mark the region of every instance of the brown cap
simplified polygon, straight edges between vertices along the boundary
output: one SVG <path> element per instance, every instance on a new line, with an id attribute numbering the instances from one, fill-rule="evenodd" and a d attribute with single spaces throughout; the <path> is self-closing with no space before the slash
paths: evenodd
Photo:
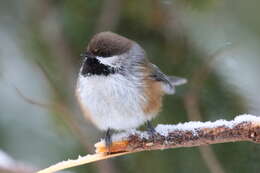
<path id="1" fill-rule="evenodd" d="M 95 35 L 94 35 L 89 44 L 87 48 L 87 51 L 96 56 L 107 57 L 118 55 L 125 53 L 131 48 L 133 41 L 130 40 L 124 37 L 114 33 L 110 32 L 106 31 L 108 32 L 102 32 Z"/>

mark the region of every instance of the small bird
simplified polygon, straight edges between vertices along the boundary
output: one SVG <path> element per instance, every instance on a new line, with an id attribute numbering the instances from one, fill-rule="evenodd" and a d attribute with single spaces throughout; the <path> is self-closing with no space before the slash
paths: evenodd
<path id="1" fill-rule="evenodd" d="M 166 94 L 174 94 L 176 85 L 186 84 L 186 79 L 173 76 L 167 76 L 155 65 L 150 62 L 147 58 L 145 52 L 139 44 L 127 38 L 111 32 L 102 32 L 93 36 L 83 54 L 84 60 L 79 73 L 76 89 L 76 95 L 83 111 L 85 117 L 94 123 L 100 129 L 106 131 L 105 142 L 107 146 L 111 146 L 111 130 L 126 130 L 135 128 L 147 122 L 148 131 L 149 129 L 153 134 L 155 131 L 150 122 L 159 112 L 162 105 L 162 97 Z"/>

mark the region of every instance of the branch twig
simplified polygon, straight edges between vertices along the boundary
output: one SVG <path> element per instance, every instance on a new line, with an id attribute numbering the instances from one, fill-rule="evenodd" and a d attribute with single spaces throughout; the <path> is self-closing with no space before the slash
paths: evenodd
<path id="1" fill-rule="evenodd" d="M 72 160 L 64 161 L 38 172 L 39 173 L 50 173 L 77 166 L 110 158 L 142 151 L 159 150 L 170 148 L 187 147 L 192 147 L 213 144 L 231 142 L 247 141 L 260 143 L 260 117 L 249 115 L 239 115 L 233 121 L 220 120 L 213 122 L 188 122 L 183 124 L 171 125 L 159 125 L 156 127 L 157 135 L 153 136 L 146 132 L 141 132 L 136 130 L 118 134 L 112 137 L 113 141 L 110 151 L 111 154 L 107 154 L 108 151 L 103 140 L 95 145 L 96 149 L 96 154 L 80 157 L 76 160 Z"/>

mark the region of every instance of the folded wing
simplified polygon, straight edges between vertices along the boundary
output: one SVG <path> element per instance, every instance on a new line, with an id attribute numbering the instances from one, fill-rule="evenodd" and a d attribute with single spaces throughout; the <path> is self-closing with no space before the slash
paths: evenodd
<path id="1" fill-rule="evenodd" d="M 163 73 L 157 66 L 151 63 L 150 66 L 151 64 L 152 71 L 150 77 L 154 80 L 162 82 L 164 92 L 167 94 L 174 94 L 175 92 L 175 86 L 178 86 L 187 83 L 187 79 L 179 77 L 173 76 L 168 76 Z"/>

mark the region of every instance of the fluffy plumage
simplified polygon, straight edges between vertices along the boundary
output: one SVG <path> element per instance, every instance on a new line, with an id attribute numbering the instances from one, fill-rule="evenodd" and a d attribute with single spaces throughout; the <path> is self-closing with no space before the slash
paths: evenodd
<path id="1" fill-rule="evenodd" d="M 94 36 L 91 40 L 85 52 L 85 59 L 80 71 L 76 90 L 76 94 L 86 117 L 92 121 L 99 129 L 104 130 L 110 129 L 120 130 L 124 130 L 137 127 L 144 123 L 145 121 L 150 120 L 157 115 L 162 104 L 161 102 L 163 94 L 173 94 L 175 86 L 185 83 L 186 79 L 166 75 L 160 71 L 158 67 L 150 63 L 146 57 L 144 50 L 135 42 L 119 35 L 109 32 L 103 32 Z"/>

